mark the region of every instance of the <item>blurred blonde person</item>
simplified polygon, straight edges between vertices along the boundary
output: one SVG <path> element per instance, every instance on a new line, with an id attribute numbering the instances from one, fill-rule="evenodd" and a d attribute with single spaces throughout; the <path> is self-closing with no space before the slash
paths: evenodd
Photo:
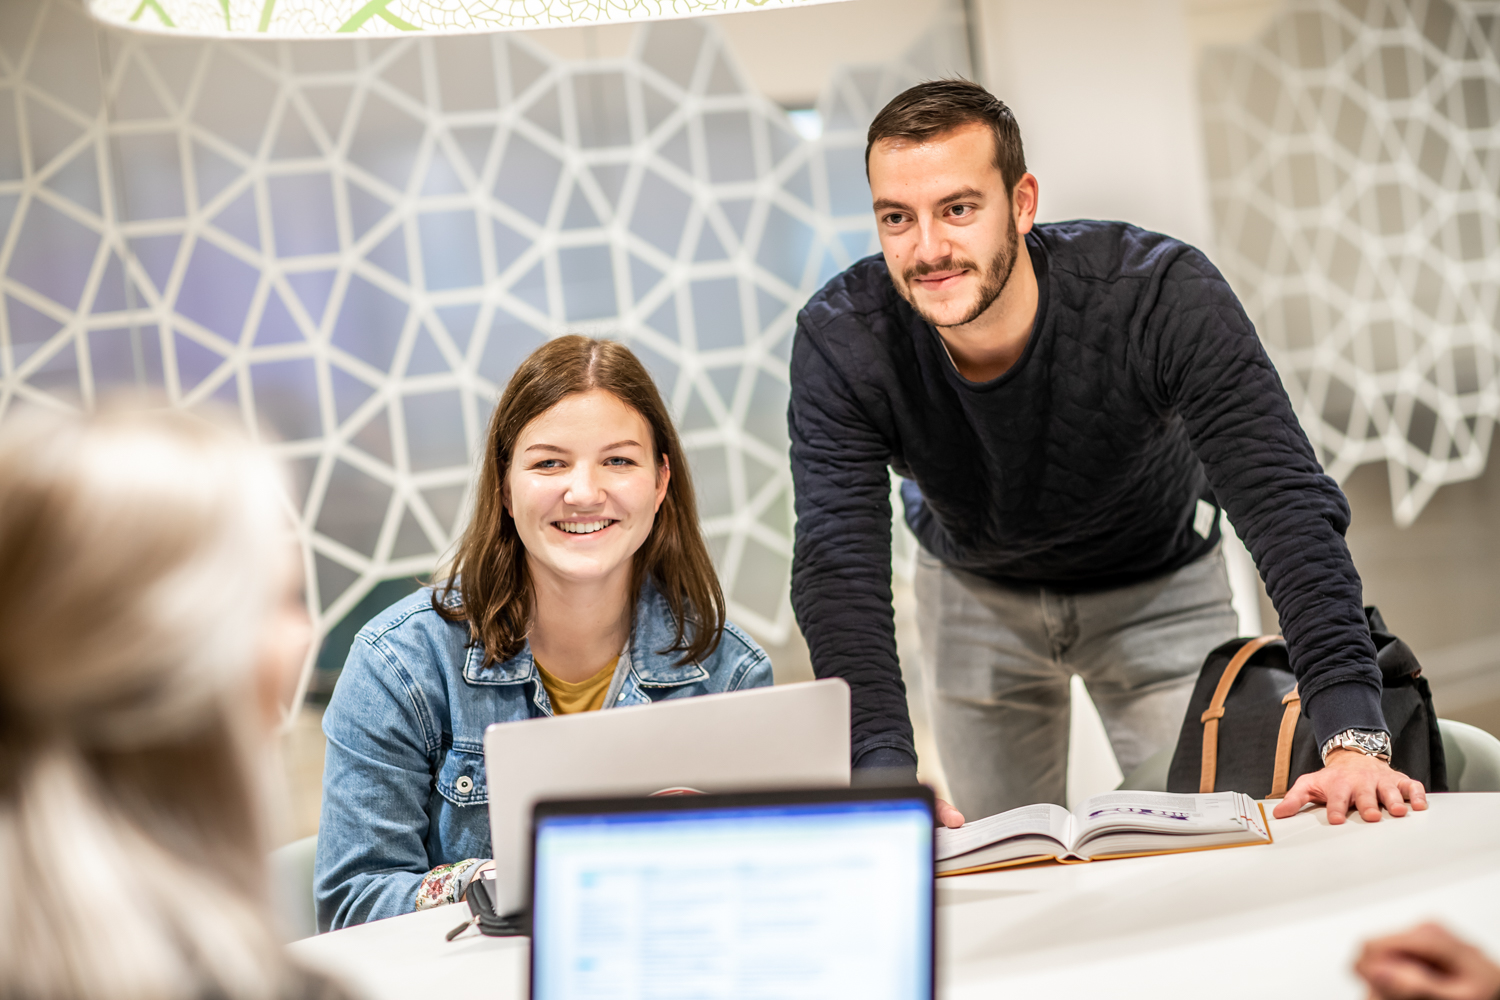
<path id="1" fill-rule="evenodd" d="M 253 1000 L 335 996 L 330 985 L 289 967 L 269 926 L 264 891 L 264 765 L 269 742 L 308 645 L 309 631 L 275 463 L 239 435 L 182 412 L 118 406 L 84 418 L 23 414 L 0 426 L 0 886 L 0 995 L 27 1000 Z"/>

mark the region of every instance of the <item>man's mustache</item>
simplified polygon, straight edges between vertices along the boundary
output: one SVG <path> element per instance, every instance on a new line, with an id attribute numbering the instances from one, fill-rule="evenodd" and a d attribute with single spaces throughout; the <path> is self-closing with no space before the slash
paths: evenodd
<path id="1" fill-rule="evenodd" d="M 929 263 L 919 262 L 904 270 L 903 275 L 904 280 L 908 282 L 934 272 L 969 270 L 978 273 L 982 273 L 977 264 L 969 260 L 949 257 L 945 259 Z"/>

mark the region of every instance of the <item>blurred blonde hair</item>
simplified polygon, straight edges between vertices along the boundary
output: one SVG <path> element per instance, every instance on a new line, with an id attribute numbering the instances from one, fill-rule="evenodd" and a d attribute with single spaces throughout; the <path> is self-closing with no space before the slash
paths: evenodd
<path id="1" fill-rule="evenodd" d="M 89 416 L 17 415 L 0 426 L 0 887 L 0 994 L 25 1000 L 196 1000 L 208 996 L 260 1000 L 284 993 L 286 970 L 262 900 L 264 855 L 255 674 L 263 626 L 281 590 L 275 548 L 286 543 L 278 467 L 243 436 L 179 411 L 116 405 Z"/>

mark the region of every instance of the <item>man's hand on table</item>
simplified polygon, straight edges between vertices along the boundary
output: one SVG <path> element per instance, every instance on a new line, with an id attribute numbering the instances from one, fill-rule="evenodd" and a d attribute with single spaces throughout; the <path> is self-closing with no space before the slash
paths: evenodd
<path id="1" fill-rule="evenodd" d="M 1370 986 L 1370 1000 L 1494 1000 L 1500 996 L 1500 968 L 1479 950 L 1456 937 L 1440 925 L 1427 923 L 1404 932 L 1366 942 L 1353 968 Z"/>
<path id="2" fill-rule="evenodd" d="M 861 756 L 851 774 L 851 786 L 858 787 L 893 785 L 897 786 L 915 784 L 918 780 L 915 757 L 899 748 L 880 747 Z M 956 828 L 962 826 L 965 820 L 963 815 L 949 803 L 940 798 L 935 798 L 935 818 L 938 823 L 948 828 Z"/>
<path id="3" fill-rule="evenodd" d="M 936 798 L 935 803 L 936 817 L 939 823 L 948 828 L 952 829 L 960 827 L 964 824 L 965 818 L 956 808 L 941 798 Z"/>
<path id="4" fill-rule="evenodd" d="M 1327 756 L 1323 769 L 1300 777 L 1273 811 L 1275 818 L 1289 818 L 1309 803 L 1326 802 L 1329 824 L 1344 824 L 1351 804 L 1366 822 L 1379 822 L 1382 804 L 1394 817 L 1404 816 L 1410 808 L 1420 811 L 1428 808 L 1423 784 L 1392 768 L 1384 760 L 1352 750 L 1335 750 Z"/>

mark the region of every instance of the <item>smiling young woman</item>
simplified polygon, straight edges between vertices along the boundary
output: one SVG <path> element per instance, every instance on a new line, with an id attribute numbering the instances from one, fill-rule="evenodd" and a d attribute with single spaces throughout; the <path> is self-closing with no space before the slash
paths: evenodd
<path id="1" fill-rule="evenodd" d="M 320 926 L 340 927 L 460 899 L 490 854 L 482 733 L 488 724 L 770 685 L 771 664 L 756 644 L 726 620 L 723 595 L 702 536 L 687 462 L 661 396 L 637 357 L 619 343 L 570 335 L 550 342 L 531 354 L 514 373 L 491 418 L 471 519 L 440 582 L 377 615 L 358 635 L 323 721 L 328 741 L 316 877 Z"/>
<path id="2" fill-rule="evenodd" d="M 622 613 L 626 619 L 607 623 L 614 632 L 628 625 L 629 604 L 620 601 L 654 576 L 671 611 L 676 632 L 673 645 L 689 660 L 700 660 L 717 645 L 725 620 L 722 592 L 699 528 L 692 483 L 676 432 L 655 384 L 637 358 L 619 343 L 573 336 L 556 339 L 533 353 L 517 370 L 491 420 L 473 517 L 436 607 L 456 590 L 462 604 L 440 612 L 450 619 L 467 623 L 491 660 L 509 659 L 530 636 L 532 646 L 578 641 L 578 613 Z M 567 627 L 554 630 L 535 617 L 566 610 Z M 585 665 L 569 659 L 555 666 L 568 675 Z"/>

